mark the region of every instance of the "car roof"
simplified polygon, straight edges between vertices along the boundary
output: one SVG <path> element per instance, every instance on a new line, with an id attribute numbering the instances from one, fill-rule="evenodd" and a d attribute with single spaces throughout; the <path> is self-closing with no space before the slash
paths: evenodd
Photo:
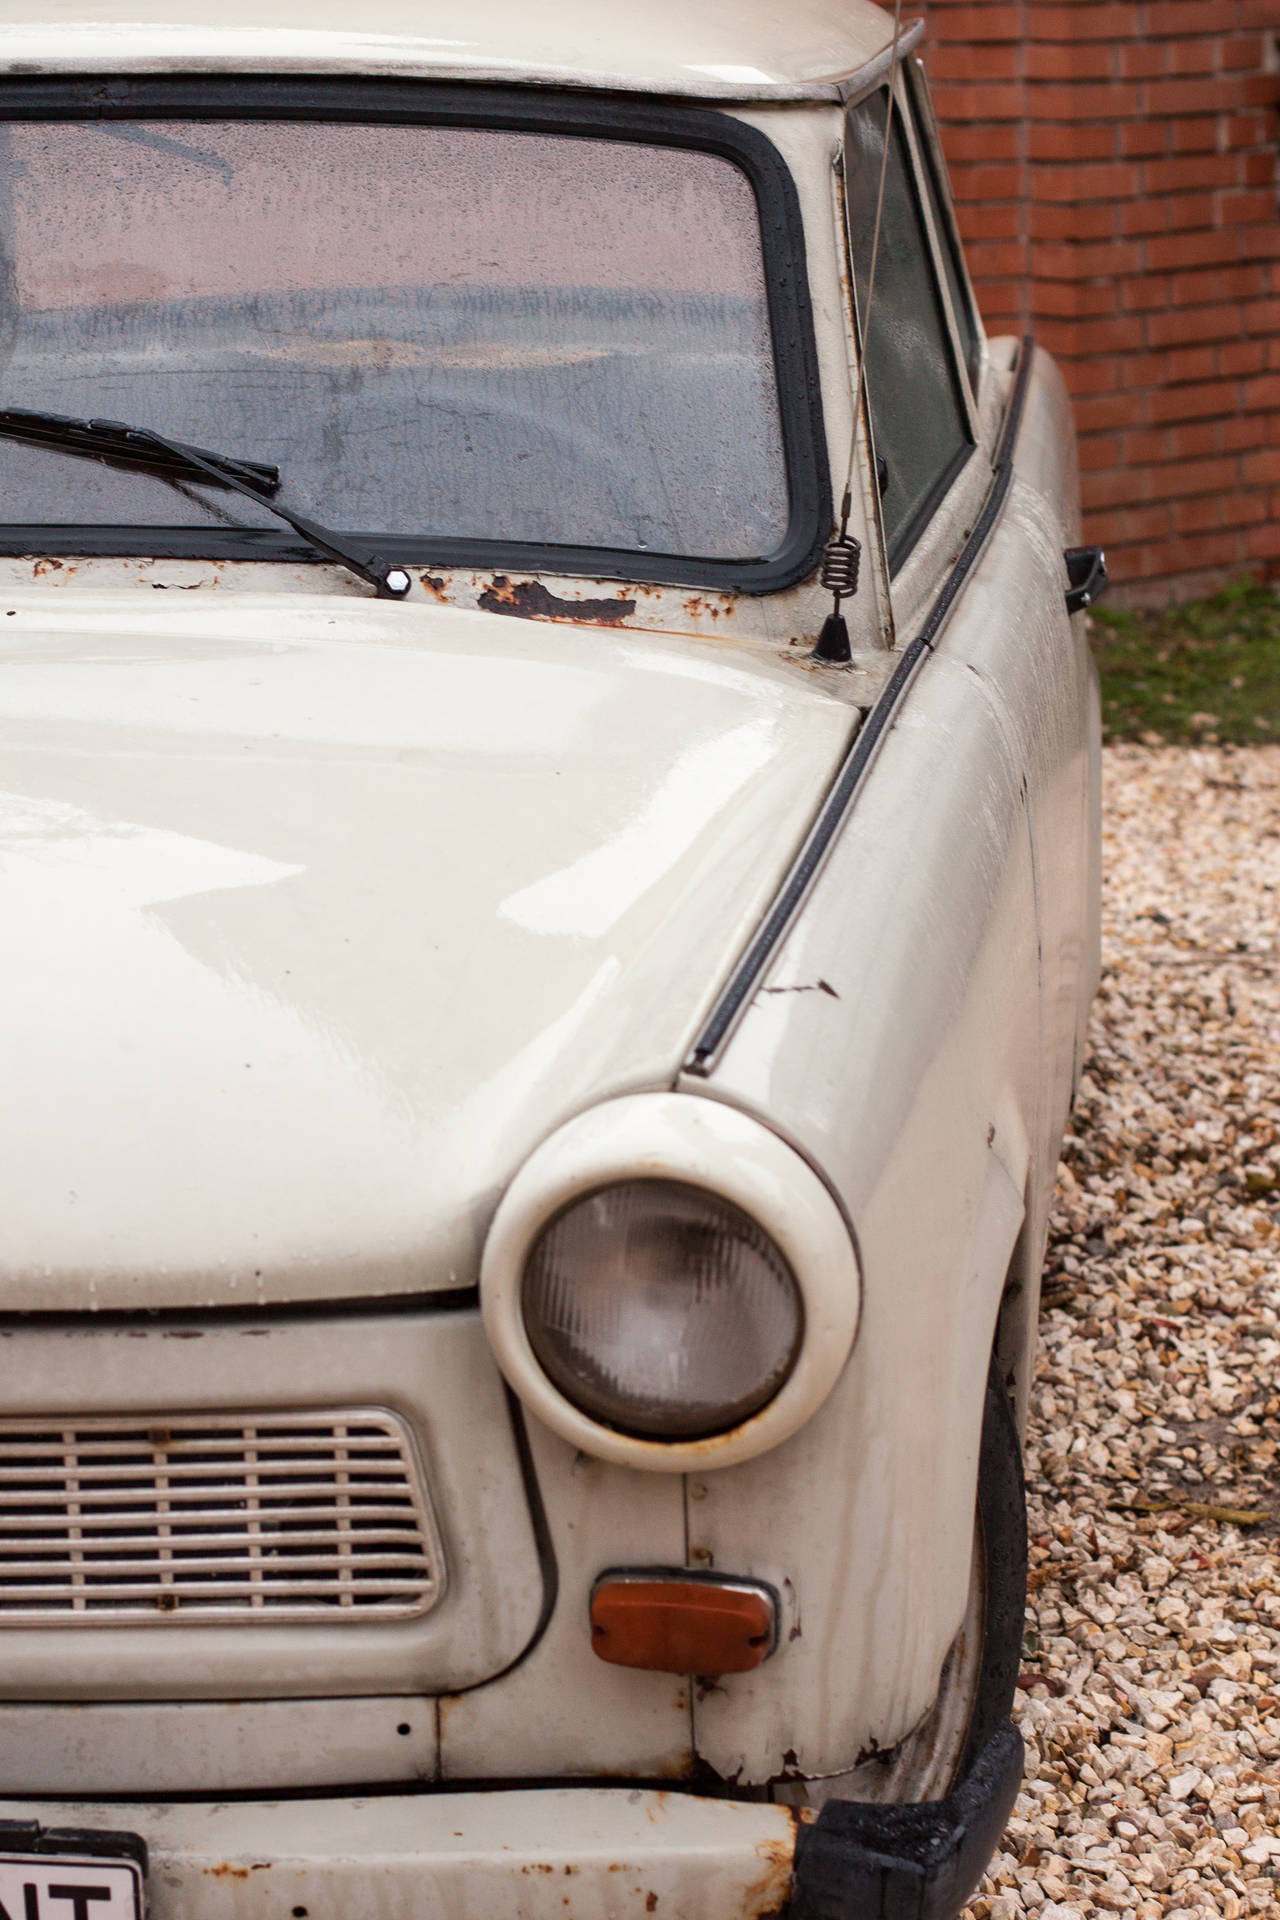
<path id="1" fill-rule="evenodd" d="M 723 99 L 834 99 L 868 76 L 892 41 L 892 14 L 867 0 L 676 0 L 556 0 L 536 7 L 522 0 L 372 0 L 356 8 L 350 0 L 63 0 L 37 9 L 31 0 L 0 0 L 7 72 L 230 70 L 265 72 L 347 72 L 604 88 Z"/>

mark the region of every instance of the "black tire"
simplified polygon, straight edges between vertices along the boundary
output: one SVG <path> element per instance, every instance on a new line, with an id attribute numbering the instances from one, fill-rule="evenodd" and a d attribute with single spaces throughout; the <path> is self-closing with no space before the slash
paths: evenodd
<path id="1" fill-rule="evenodd" d="M 994 1353 L 988 1373 L 979 1466 L 978 1507 L 986 1583 L 982 1668 L 960 1771 L 962 1776 L 991 1735 L 1011 1715 L 1021 1664 L 1027 1593 L 1027 1529 L 1025 1485 L 1020 1444 L 1010 1401 Z"/>

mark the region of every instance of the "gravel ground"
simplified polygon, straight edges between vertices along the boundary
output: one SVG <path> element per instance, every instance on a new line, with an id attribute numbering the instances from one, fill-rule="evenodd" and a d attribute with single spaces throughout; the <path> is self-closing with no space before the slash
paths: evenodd
<path id="1" fill-rule="evenodd" d="M 1155 749 L 1120 745 L 1105 751 L 1104 969 L 1087 1066 L 1066 1145 L 1049 1251 L 1028 1454 L 1032 1586 L 1020 1697 L 1028 1780 L 990 1875 L 968 1910 L 974 1920 L 1079 1920 L 1104 1911 L 1134 1918 L 1280 1914 L 1280 1465 L 1280 928 L 1280 748 Z"/>

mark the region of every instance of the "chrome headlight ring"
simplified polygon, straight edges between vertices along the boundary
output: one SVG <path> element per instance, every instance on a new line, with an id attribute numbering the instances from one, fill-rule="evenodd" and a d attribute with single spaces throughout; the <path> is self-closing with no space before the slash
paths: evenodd
<path id="1" fill-rule="evenodd" d="M 503 1375 L 530 1411 L 572 1444 L 595 1457 L 652 1471 L 684 1471 L 736 1464 L 778 1445 L 809 1419 L 829 1394 L 844 1366 L 856 1332 L 860 1302 L 860 1273 L 849 1227 L 826 1186 L 798 1153 L 752 1116 L 706 1097 L 668 1092 L 621 1097 L 580 1114 L 545 1141 L 519 1171 L 500 1203 L 486 1242 L 481 1269 L 481 1304 L 487 1334 Z M 526 1271 L 545 1231 L 584 1198 L 645 1181 L 663 1182 L 698 1191 L 744 1216 L 773 1244 L 798 1293 L 802 1328 L 779 1384 L 762 1406 L 726 1429 L 691 1439 L 664 1439 L 620 1430 L 575 1404 L 539 1360 L 524 1314 Z"/>

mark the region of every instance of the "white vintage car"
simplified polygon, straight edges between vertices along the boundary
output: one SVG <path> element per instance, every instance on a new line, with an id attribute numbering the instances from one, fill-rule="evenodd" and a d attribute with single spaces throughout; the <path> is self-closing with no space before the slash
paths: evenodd
<path id="1" fill-rule="evenodd" d="M 952 1916 L 976 1882 L 1018 1788 L 1022 1747 L 1011 1721 L 1026 1566 L 1016 1418 L 1025 1405 L 1049 1193 L 1097 964 L 1097 693 L 1079 618 L 1103 571 L 1079 540 L 1072 426 L 1060 376 L 1033 345 L 982 336 L 910 29 L 865 0 L 408 3 L 209 0 L 2 1 L 0 779 L 0 1915 L 27 1920 L 392 1920 Z"/>

